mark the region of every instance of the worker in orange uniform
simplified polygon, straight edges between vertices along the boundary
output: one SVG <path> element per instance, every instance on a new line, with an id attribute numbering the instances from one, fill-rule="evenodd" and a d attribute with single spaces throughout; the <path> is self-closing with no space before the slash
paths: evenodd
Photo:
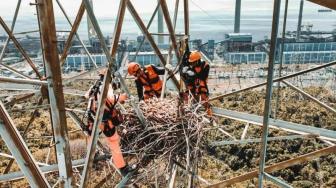
<path id="1" fill-rule="evenodd" d="M 105 103 L 105 107 L 102 122 L 99 127 L 106 137 L 105 138 L 106 143 L 107 143 L 112 155 L 112 159 L 114 164 L 121 172 L 122 176 L 126 176 L 130 172 L 134 171 L 135 169 L 126 164 L 121 151 L 120 146 L 120 137 L 116 129 L 122 122 L 123 124 L 123 118 L 121 112 L 115 107 L 117 103 L 124 103 L 127 98 L 127 94 L 113 95 L 113 89 L 110 83 Z M 95 85 L 90 88 L 85 95 L 86 98 L 89 99 L 87 111 L 88 122 L 85 131 L 87 131 L 89 135 L 91 135 L 98 104 L 98 99 L 103 81 L 104 77 L 106 74 L 107 70 L 105 69 L 99 72 L 100 79 L 96 81 Z"/>
<path id="2" fill-rule="evenodd" d="M 163 75 L 165 73 L 165 69 L 163 68 L 152 65 L 147 65 L 143 68 L 141 68 L 139 64 L 135 62 L 132 62 L 128 64 L 128 74 L 136 77 L 135 81 L 139 100 L 145 100 L 154 97 L 160 98 L 163 83 L 159 76 L 159 75 Z"/>
<path id="3" fill-rule="evenodd" d="M 183 78 L 185 82 L 187 90 L 187 93 L 191 93 L 195 99 L 199 101 L 199 100 L 202 101 L 208 115 L 212 117 L 212 111 L 210 105 L 208 101 L 209 91 L 207 84 L 210 67 L 208 63 L 206 61 L 202 61 L 200 52 L 196 51 L 192 51 L 189 55 L 188 62 L 183 64 L 183 66 L 181 69 L 181 75 Z"/>

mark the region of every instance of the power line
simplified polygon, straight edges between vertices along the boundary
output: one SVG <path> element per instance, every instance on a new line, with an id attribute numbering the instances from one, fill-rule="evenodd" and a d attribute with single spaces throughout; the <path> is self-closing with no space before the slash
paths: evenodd
<path id="1" fill-rule="evenodd" d="M 214 20 L 220 24 L 225 26 L 227 24 L 223 22 L 215 17 L 211 15 L 205 10 L 192 0 L 189 0 L 198 8 L 210 18 Z"/>

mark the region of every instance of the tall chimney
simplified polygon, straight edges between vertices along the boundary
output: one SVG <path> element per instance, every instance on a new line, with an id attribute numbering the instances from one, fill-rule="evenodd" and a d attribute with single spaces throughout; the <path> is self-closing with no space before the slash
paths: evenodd
<path id="1" fill-rule="evenodd" d="M 301 0 L 300 5 L 300 9 L 298 21 L 297 32 L 296 39 L 297 41 L 300 40 L 301 29 L 302 23 L 302 16 L 303 10 L 304 0 Z"/>
<path id="2" fill-rule="evenodd" d="M 160 7 L 158 11 L 158 33 L 163 33 L 164 31 L 163 26 L 164 28 L 163 23 L 163 13 L 161 7 Z M 158 43 L 159 45 L 164 43 L 164 37 L 159 35 L 158 36 Z"/>
<path id="3" fill-rule="evenodd" d="M 240 24 L 241 8 L 241 0 L 236 0 L 235 13 L 235 18 L 234 29 L 234 33 L 239 33 L 240 31 Z"/>

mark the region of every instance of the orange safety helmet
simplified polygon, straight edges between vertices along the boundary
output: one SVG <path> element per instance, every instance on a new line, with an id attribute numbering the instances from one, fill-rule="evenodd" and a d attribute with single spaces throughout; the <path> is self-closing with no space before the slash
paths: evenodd
<path id="1" fill-rule="evenodd" d="M 189 56 L 189 61 L 188 59 L 189 63 L 194 63 L 201 59 L 201 53 L 197 51 L 192 51 Z"/>
<path id="2" fill-rule="evenodd" d="M 140 65 L 139 64 L 135 62 L 132 62 L 128 64 L 128 74 L 132 75 L 136 75 L 134 74 L 140 69 Z"/>

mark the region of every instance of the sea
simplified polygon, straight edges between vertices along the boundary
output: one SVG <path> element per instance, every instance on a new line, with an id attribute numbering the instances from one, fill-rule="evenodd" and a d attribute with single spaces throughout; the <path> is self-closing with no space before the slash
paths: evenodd
<path id="1" fill-rule="evenodd" d="M 204 11 L 190 11 L 190 27 L 191 39 L 201 39 L 204 41 L 212 39 L 216 41 L 220 41 L 224 39 L 224 34 L 233 32 L 234 24 L 234 11 Z M 251 33 L 253 36 L 253 41 L 257 41 L 270 38 L 272 22 L 272 10 L 267 10 L 259 11 L 255 10 L 241 11 L 241 33 Z M 317 31 L 332 31 L 336 29 L 336 11 L 328 12 L 318 12 L 318 8 L 314 9 L 304 10 L 302 24 L 305 25 L 313 25 L 312 30 Z M 122 30 L 121 39 L 135 40 L 137 36 L 141 34 L 141 32 L 129 13 L 126 13 Z M 35 30 L 39 29 L 35 15 L 30 16 L 18 17 L 14 31 L 14 33 Z M 116 18 L 110 17 L 98 17 L 99 24 L 104 35 L 111 37 L 113 32 Z M 297 7 L 289 9 L 287 21 L 287 31 L 296 31 L 298 20 L 298 12 Z M 70 31 L 69 23 L 66 21 L 64 17 L 58 16 L 55 18 L 57 31 Z M 79 28 L 78 33 L 81 37 L 85 41 L 88 37 L 86 16 L 85 14 Z M 179 12 L 176 27 L 176 33 L 184 33 L 184 23 L 183 12 Z M 155 19 L 150 28 L 150 32 L 157 33 L 157 19 Z M 147 13 L 142 15 L 142 18 L 146 26 L 152 14 Z M 279 35 L 281 34 L 283 22 L 283 11 L 282 9 L 279 31 Z M 11 22 L 11 18 L 5 18 L 5 22 L 10 26 Z M 0 35 L 5 34 L 4 30 L 0 29 Z M 168 42 L 168 37 L 165 37 L 165 41 Z M 60 36 L 61 35 L 66 33 L 59 32 Z M 70 18 L 73 22 L 75 17 Z M 23 35 L 16 37 L 25 37 Z M 165 32 L 168 32 L 165 27 Z M 170 14 L 173 15 L 172 11 Z"/>

